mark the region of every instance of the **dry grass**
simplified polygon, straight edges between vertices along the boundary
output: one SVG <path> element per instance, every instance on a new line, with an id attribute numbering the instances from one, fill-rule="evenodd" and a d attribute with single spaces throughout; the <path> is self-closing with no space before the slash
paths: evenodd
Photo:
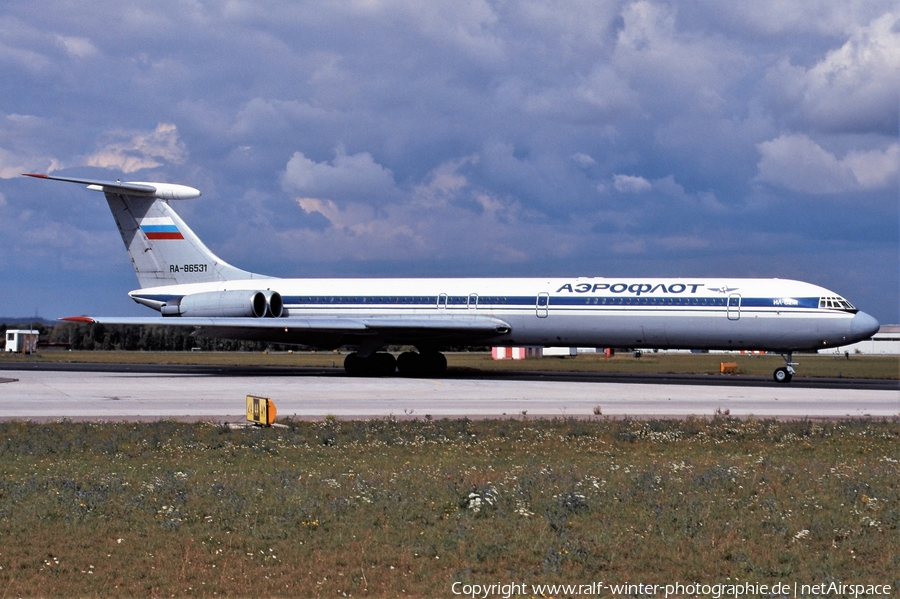
<path id="1" fill-rule="evenodd" d="M 900 585 L 900 422 L 851 421 L 824 423 L 716 419 L 678 421 L 540 420 L 340 421 L 330 418 L 322 422 L 287 422 L 287 428 L 234 430 L 206 423 L 0 423 L 0 586 L 6 596 L 399 596 L 451 596 L 452 582 L 588 583 L 600 579 L 608 582 L 845 581 Z"/>

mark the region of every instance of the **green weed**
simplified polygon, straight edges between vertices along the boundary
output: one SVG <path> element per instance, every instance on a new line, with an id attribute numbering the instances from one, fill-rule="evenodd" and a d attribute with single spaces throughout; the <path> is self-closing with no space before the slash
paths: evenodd
<path id="1" fill-rule="evenodd" d="M 449 596 L 452 582 L 524 581 L 534 583 L 644 580 L 648 582 L 750 580 L 757 582 L 851 580 L 900 585 L 900 425 L 898 421 L 783 422 L 718 418 L 685 420 L 460 420 L 286 421 L 286 428 L 234 430 L 217 424 L 164 422 L 142 423 L 0 422 L 0 586 L 8 596 L 188 596 Z"/>

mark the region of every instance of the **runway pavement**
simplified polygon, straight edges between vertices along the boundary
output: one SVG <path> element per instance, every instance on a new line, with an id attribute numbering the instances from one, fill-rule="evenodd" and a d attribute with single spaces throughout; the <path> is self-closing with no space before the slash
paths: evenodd
<path id="1" fill-rule="evenodd" d="M 539 377 L 520 379 L 455 377 L 446 379 L 357 378 L 320 374 L 299 376 L 290 373 L 207 370 L 170 372 L 30 371 L 4 369 L 0 378 L 0 419 L 145 420 L 168 418 L 191 420 L 244 421 L 246 394 L 269 397 L 275 402 L 279 417 L 322 418 L 329 414 L 342 418 L 419 417 L 592 417 L 596 415 L 645 418 L 702 416 L 711 417 L 717 412 L 765 418 L 897 417 L 900 413 L 900 391 L 896 388 L 829 388 L 793 385 L 698 384 L 689 380 L 665 384 L 600 380 L 543 380 Z"/>

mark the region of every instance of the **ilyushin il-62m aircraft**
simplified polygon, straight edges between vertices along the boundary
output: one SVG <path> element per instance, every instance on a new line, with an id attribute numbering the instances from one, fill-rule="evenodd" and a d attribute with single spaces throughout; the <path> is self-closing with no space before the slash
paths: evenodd
<path id="1" fill-rule="evenodd" d="M 877 321 L 834 292 L 806 282 L 775 279 L 699 278 L 396 278 L 320 279 L 277 278 L 244 271 L 225 262 L 208 249 L 172 208 L 169 202 L 200 197 L 198 189 L 176 184 L 90 180 L 31 174 L 27 176 L 82 184 L 105 195 L 135 269 L 140 288 L 128 294 L 135 301 L 160 313 L 154 317 L 72 317 L 64 320 L 105 324 L 193 326 L 197 336 L 240 339 L 331 349 L 345 346 L 356 349 L 343 362 L 350 375 L 375 375 L 440 376 L 446 369 L 446 359 L 440 350 L 448 346 L 576 346 L 666 349 L 763 350 L 781 353 L 786 365 L 774 372 L 774 380 L 787 384 L 795 373 L 791 353 L 845 345 L 871 337 L 880 327 Z M 407 345 L 418 349 L 395 357 L 383 349 L 389 345 Z"/>

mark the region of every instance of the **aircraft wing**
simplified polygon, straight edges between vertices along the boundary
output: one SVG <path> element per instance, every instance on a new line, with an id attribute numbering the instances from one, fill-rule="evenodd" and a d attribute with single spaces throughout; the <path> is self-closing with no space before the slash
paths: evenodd
<path id="1" fill-rule="evenodd" d="M 327 334 L 372 336 L 383 333 L 391 339 L 407 333 L 417 336 L 430 333 L 446 333 L 458 335 L 486 336 L 509 333 L 512 327 L 503 320 L 485 315 L 458 315 L 454 314 L 397 318 L 396 316 L 382 317 L 375 316 L 338 318 L 334 317 L 288 318 L 217 317 L 213 318 L 183 317 L 99 317 L 77 316 L 59 319 L 64 321 L 97 324 L 177 326 L 197 327 L 201 329 L 220 329 L 256 331 L 257 335 L 269 331 L 276 333 L 278 338 L 291 331 Z"/>

